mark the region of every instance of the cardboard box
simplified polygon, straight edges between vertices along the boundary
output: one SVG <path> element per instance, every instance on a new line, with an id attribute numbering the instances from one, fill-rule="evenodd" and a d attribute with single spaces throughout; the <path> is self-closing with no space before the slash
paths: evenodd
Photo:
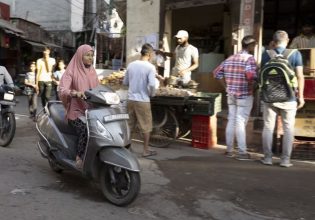
<path id="1" fill-rule="evenodd" d="M 203 72 L 195 72 L 193 73 L 192 74 L 192 79 L 199 83 L 198 88 L 197 90 L 202 92 L 219 93 L 224 93 L 225 91 L 225 89 L 221 83 L 213 77 L 213 74 L 208 72 L 209 73 Z"/>
<path id="2" fill-rule="evenodd" d="M 304 117 L 306 118 L 296 118 L 295 125 L 294 135 L 296 136 L 307 137 L 315 137 L 315 119 L 314 117 L 310 118 Z"/>
<path id="3" fill-rule="evenodd" d="M 306 116 L 306 117 L 310 116 L 314 116 L 315 114 L 315 101 L 310 101 L 306 100 L 305 104 L 302 108 L 297 111 L 297 116 L 298 118 L 302 118 Z"/>

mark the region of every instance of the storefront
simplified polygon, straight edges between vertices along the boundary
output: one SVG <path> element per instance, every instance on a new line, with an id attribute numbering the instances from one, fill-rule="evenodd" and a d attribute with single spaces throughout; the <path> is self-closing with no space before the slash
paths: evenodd
<path id="1" fill-rule="evenodd" d="M 299 48 L 303 58 L 304 68 L 303 66 L 305 81 L 304 97 L 306 102 L 303 108 L 297 111 L 295 127 L 295 137 L 294 148 L 292 157 L 300 159 L 315 160 L 315 115 L 314 117 L 315 109 L 315 48 Z M 305 24 L 315 25 L 315 14 L 314 10 L 315 4 L 313 0 L 265 0 L 264 11 L 263 40 L 263 45 L 267 47 L 274 31 L 280 29 L 287 31 L 291 40 L 296 36 L 300 35 L 302 27 Z M 281 133 L 281 129 L 277 130 Z"/>
<path id="2" fill-rule="evenodd" d="M 2 66 L 3 64 L 14 79 L 16 75 L 20 70 L 19 63 L 21 57 L 19 48 L 20 44 L 20 40 L 24 33 L 21 29 L 17 28 L 8 21 L 6 20 L 0 19 L 0 52 L 0 61 Z"/>
<path id="3" fill-rule="evenodd" d="M 192 75 L 199 84 L 199 91 L 216 92 L 224 92 L 224 89 L 215 81 L 210 73 L 214 67 L 231 54 L 235 53 L 241 49 L 241 40 L 246 35 L 254 35 L 258 42 L 255 54 L 259 66 L 262 53 L 272 39 L 272 35 L 276 30 L 281 29 L 287 31 L 291 39 L 299 34 L 302 24 L 306 17 L 312 19 L 314 24 L 315 13 L 313 10 L 315 3 L 311 0 L 209 0 L 153 0 L 149 1 L 143 0 L 136 0 L 131 3 L 127 2 L 127 43 L 126 47 L 127 63 L 134 59 L 139 52 L 136 48 L 142 43 L 146 42 L 147 36 L 158 35 L 157 41 L 162 40 L 166 51 L 173 51 L 176 45 L 174 36 L 178 30 L 183 29 L 187 30 L 190 35 L 189 42 L 198 48 L 200 56 L 200 66 Z M 262 127 L 261 112 L 261 105 L 258 93 L 252 114 L 253 116 L 249 122 L 248 131 L 251 132 L 249 136 L 249 143 L 260 146 L 261 142 L 261 131 Z M 305 49 L 302 51 L 306 70 L 312 70 L 314 67 L 314 54 L 313 50 Z M 224 135 L 225 121 L 218 121 L 218 129 L 221 125 L 222 132 L 217 132 L 223 134 L 222 138 L 224 139 Z M 166 75 L 170 73 L 171 68 L 173 65 L 172 60 L 168 60 Z M 305 90 L 314 93 L 312 89 L 315 85 L 308 86 L 308 82 Z M 307 78 L 314 81 L 313 76 L 309 73 L 305 72 Z M 221 104 L 225 104 L 224 98 Z"/>

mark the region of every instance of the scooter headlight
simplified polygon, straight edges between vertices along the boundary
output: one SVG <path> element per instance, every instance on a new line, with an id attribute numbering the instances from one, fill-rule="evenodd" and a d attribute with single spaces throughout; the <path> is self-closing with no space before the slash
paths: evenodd
<path id="1" fill-rule="evenodd" d="M 113 139 L 112 138 L 111 134 L 109 132 L 99 120 L 97 120 L 96 123 L 96 129 L 100 135 L 101 136 L 109 140 Z"/>
<path id="2" fill-rule="evenodd" d="M 107 104 L 112 105 L 116 105 L 120 103 L 120 96 L 119 98 L 118 94 L 111 92 L 100 92 L 101 94 L 104 98 Z"/>

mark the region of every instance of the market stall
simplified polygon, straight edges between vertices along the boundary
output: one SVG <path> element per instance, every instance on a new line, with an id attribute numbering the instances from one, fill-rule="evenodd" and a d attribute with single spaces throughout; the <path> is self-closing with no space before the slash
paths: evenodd
<path id="1" fill-rule="evenodd" d="M 292 158 L 300 159 L 315 160 L 315 115 L 314 117 L 315 109 L 315 62 L 314 64 L 315 56 L 315 48 L 306 48 L 302 49 L 299 49 L 303 57 L 304 67 L 305 86 L 304 91 L 305 106 L 301 109 L 297 111 L 295 127 L 295 138 L 292 155 Z"/>
<path id="2" fill-rule="evenodd" d="M 221 111 L 221 93 L 206 93 L 197 91 L 198 84 L 193 81 L 184 86 L 176 83 L 175 79 L 171 77 L 159 83 L 160 87 L 156 91 L 156 96 L 151 98 L 152 113 L 153 121 L 153 130 L 150 139 L 150 145 L 156 147 L 166 147 L 178 138 L 187 137 L 190 133 L 192 140 L 192 146 L 200 148 L 212 148 L 216 143 L 216 113 Z M 116 91 L 126 90 L 127 88 L 122 85 L 124 74 L 124 70 L 120 71 L 115 71 L 100 79 L 101 83 L 110 87 Z"/>
<path id="3" fill-rule="evenodd" d="M 200 148 L 212 148 L 216 143 L 216 124 L 214 123 L 216 119 L 216 113 L 221 111 L 221 93 L 208 93 L 198 92 L 187 96 L 181 96 L 159 95 L 152 98 L 151 99 L 153 122 L 153 129 L 150 140 L 150 144 L 155 147 L 165 147 L 172 143 L 175 140 L 179 138 L 186 137 L 191 131 L 192 146 Z"/>

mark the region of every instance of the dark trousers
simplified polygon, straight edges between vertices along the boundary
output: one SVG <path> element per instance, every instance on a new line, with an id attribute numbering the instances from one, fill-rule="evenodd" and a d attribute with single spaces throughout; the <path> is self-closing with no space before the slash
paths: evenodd
<path id="1" fill-rule="evenodd" d="M 77 151 L 77 155 L 82 159 L 83 159 L 87 143 L 87 130 L 86 125 L 83 121 L 78 118 L 74 120 L 68 120 L 69 124 L 74 128 L 78 136 Z"/>
<path id="2" fill-rule="evenodd" d="M 42 105 L 42 107 L 44 107 L 48 101 L 49 101 L 51 97 L 52 87 L 52 82 L 50 81 L 40 81 L 38 82 L 39 90 L 39 95 L 41 99 Z"/>
<path id="3" fill-rule="evenodd" d="M 164 76 L 164 72 L 165 68 L 164 67 L 158 66 L 158 68 L 157 66 L 158 74 L 162 76 L 163 78 Z"/>
<path id="4" fill-rule="evenodd" d="M 37 106 L 37 95 L 35 91 L 32 95 L 28 95 L 28 100 L 29 110 L 30 116 L 34 117 L 36 116 Z"/>
<path id="5" fill-rule="evenodd" d="M 58 86 L 55 84 L 52 85 L 53 97 L 54 95 L 56 100 L 61 100 L 59 99 L 59 95 L 58 92 L 59 94 L 58 90 Z"/>

